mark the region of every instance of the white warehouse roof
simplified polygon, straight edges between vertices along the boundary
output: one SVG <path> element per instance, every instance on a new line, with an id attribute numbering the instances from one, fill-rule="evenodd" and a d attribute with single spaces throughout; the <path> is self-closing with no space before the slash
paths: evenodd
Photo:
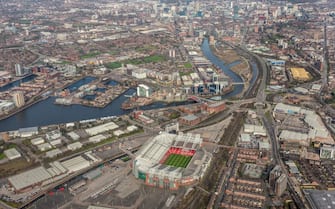
<path id="1" fill-rule="evenodd" d="M 67 145 L 67 149 L 71 150 L 75 150 L 81 148 L 83 144 L 80 142 L 75 142 Z"/>
<path id="2" fill-rule="evenodd" d="M 89 138 L 89 142 L 97 143 L 101 141 L 106 139 L 107 137 L 101 134 L 97 135 L 96 135 Z"/>
<path id="3" fill-rule="evenodd" d="M 61 164 L 70 172 L 68 173 L 72 173 L 88 167 L 90 166 L 90 165 L 89 161 L 85 159 L 81 156 L 77 156 L 77 157 L 72 158 L 68 160 L 61 162 Z"/>
<path id="4" fill-rule="evenodd" d="M 51 176 L 44 167 L 41 166 L 36 168 L 22 173 L 8 178 L 8 180 L 15 189 L 16 190 L 20 190 L 34 185 L 42 182 L 50 178 L 51 178 Z"/>
<path id="5" fill-rule="evenodd" d="M 120 126 L 116 125 L 114 122 L 110 122 L 105 124 L 104 124 L 90 128 L 89 128 L 85 130 L 88 134 L 92 136 L 101 133 L 112 130 L 116 129 Z"/>
<path id="6" fill-rule="evenodd" d="M 37 138 L 35 138 L 31 140 L 31 143 L 34 145 L 38 145 L 44 143 L 45 141 L 43 138 L 39 137 Z"/>
<path id="7" fill-rule="evenodd" d="M 51 158 L 52 158 L 62 153 L 62 151 L 58 148 L 51 150 L 47 152 L 46 153 L 46 157 Z"/>
<path id="8" fill-rule="evenodd" d="M 280 137 L 279 135 L 280 140 L 297 140 L 301 141 L 302 140 L 306 141 L 308 139 L 308 135 L 303 133 L 293 131 L 283 130 L 280 135 Z"/>
<path id="9" fill-rule="evenodd" d="M 72 132 L 67 133 L 67 135 L 71 137 L 72 140 L 78 140 L 80 137 L 78 134 L 72 131 Z"/>
<path id="10" fill-rule="evenodd" d="M 277 112 L 292 113 L 300 113 L 301 109 L 301 108 L 296 106 L 288 105 L 281 103 L 279 103 L 275 106 L 274 111 Z"/>
<path id="11" fill-rule="evenodd" d="M 22 157 L 21 156 L 21 155 L 17 150 L 16 148 L 10 148 L 12 149 L 8 149 L 4 151 L 4 153 L 7 157 L 8 159 L 12 160 L 18 158 Z"/>

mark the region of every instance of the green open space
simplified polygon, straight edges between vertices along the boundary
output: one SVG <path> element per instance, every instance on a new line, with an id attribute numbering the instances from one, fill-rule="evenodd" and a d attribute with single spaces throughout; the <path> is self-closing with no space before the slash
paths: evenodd
<path id="1" fill-rule="evenodd" d="M 164 163 L 166 165 L 177 167 L 179 167 L 186 168 L 192 158 L 192 156 L 187 156 L 176 154 L 171 154 L 166 160 Z"/>
<path id="2" fill-rule="evenodd" d="M 184 68 L 190 69 L 191 67 L 192 69 L 192 64 L 188 62 L 186 63 L 184 63 Z"/>
<path id="3" fill-rule="evenodd" d="M 157 46 L 151 45 L 145 45 L 135 48 L 136 51 L 141 52 L 149 52 L 155 50 L 159 49 L 158 48 Z"/>
<path id="4" fill-rule="evenodd" d="M 32 167 L 30 166 L 33 166 L 33 162 L 27 162 L 24 158 L 20 158 L 18 159 L 17 159 L 10 161 L 6 163 L 0 164 L 0 176 L 1 178 L 19 173 L 20 171 L 25 170 Z"/>
<path id="5" fill-rule="evenodd" d="M 4 159 L 6 157 L 4 153 L 0 153 L 0 160 Z"/>
<path id="6" fill-rule="evenodd" d="M 82 59 L 86 59 L 95 57 L 101 54 L 100 52 L 90 52 L 92 53 L 85 54 L 80 57 Z"/>
<path id="7" fill-rule="evenodd" d="M 122 61 L 112 62 L 105 64 L 106 67 L 111 69 L 115 69 L 121 67 L 123 63 L 124 64 L 128 64 L 137 65 L 151 63 L 156 63 L 161 62 L 166 60 L 166 58 L 162 55 L 153 55 L 149 56 L 140 58 L 131 59 Z"/>

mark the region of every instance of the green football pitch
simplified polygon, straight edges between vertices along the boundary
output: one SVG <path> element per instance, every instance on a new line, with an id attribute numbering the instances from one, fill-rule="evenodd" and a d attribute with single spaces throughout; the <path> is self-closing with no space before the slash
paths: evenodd
<path id="1" fill-rule="evenodd" d="M 192 156 L 185 156 L 177 154 L 171 154 L 166 160 L 164 164 L 167 165 L 168 165 L 176 167 L 181 167 L 186 168 L 188 164 L 192 158 Z"/>

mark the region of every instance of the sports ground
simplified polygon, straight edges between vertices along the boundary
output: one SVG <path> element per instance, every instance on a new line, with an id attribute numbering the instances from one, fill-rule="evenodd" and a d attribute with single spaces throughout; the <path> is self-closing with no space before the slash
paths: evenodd
<path id="1" fill-rule="evenodd" d="M 169 156 L 164 163 L 166 165 L 170 165 L 170 166 L 186 168 L 188 164 L 192 158 L 192 156 L 186 156 L 178 154 L 170 154 Z"/>

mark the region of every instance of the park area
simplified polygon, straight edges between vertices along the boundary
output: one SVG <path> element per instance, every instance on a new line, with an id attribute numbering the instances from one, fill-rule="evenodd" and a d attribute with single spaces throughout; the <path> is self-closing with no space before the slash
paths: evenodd
<path id="1" fill-rule="evenodd" d="M 188 164 L 192 158 L 192 156 L 186 156 L 178 154 L 170 154 L 169 156 L 164 163 L 166 165 L 177 167 L 179 167 L 186 168 Z"/>

